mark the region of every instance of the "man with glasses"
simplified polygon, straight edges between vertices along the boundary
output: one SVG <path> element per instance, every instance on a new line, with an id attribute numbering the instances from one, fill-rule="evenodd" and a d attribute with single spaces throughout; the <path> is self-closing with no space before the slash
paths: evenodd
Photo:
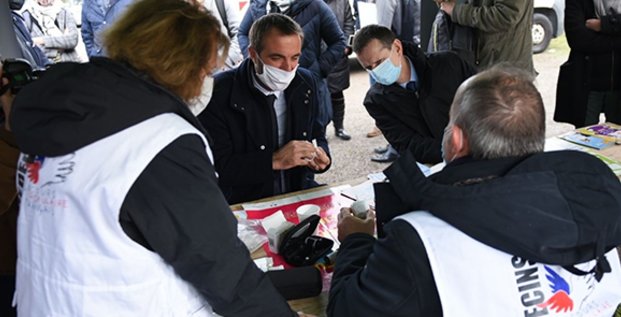
<path id="1" fill-rule="evenodd" d="M 476 72 L 474 68 L 452 52 L 443 52 L 427 56 L 413 43 L 399 40 L 390 29 L 377 25 L 370 25 L 361 29 L 354 38 L 353 49 L 360 63 L 371 75 L 376 82 L 368 91 L 364 101 L 364 105 L 390 144 L 401 154 L 410 150 L 418 162 L 426 163 L 437 163 L 442 161 L 441 150 L 441 140 L 448 121 L 448 112 L 455 93 L 461 83 Z"/>

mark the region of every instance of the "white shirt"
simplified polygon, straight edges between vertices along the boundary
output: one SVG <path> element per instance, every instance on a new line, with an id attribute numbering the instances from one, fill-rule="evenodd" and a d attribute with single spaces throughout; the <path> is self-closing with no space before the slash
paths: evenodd
<path id="1" fill-rule="evenodd" d="M 267 89 L 260 84 L 255 76 L 253 76 L 253 83 L 255 87 L 262 93 L 266 96 L 273 95 L 276 97 L 273 105 L 277 121 L 278 135 L 278 147 L 284 146 L 286 127 L 286 117 L 287 107 L 285 98 L 284 91 L 271 91 Z"/>

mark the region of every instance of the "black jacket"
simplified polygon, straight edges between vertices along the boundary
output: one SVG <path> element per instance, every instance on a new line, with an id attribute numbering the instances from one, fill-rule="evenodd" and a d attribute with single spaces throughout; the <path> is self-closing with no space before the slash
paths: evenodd
<path id="1" fill-rule="evenodd" d="M 415 69 L 419 80 L 417 93 L 403 88 L 397 83 L 387 86 L 376 83 L 370 88 L 365 97 L 364 104 L 368 112 L 375 120 L 377 127 L 381 130 L 388 141 L 399 153 L 403 153 L 407 150 L 412 152 L 418 161 L 424 163 L 437 163 L 441 161 L 441 142 L 443 135 L 443 131 L 448 122 L 448 113 L 456 91 L 460 84 L 476 72 L 473 66 L 462 60 L 459 56 L 452 52 L 445 52 L 427 55 L 411 43 L 403 42 L 405 56 L 409 58 Z M 409 67 L 407 64 L 401 67 Z"/>
<path id="2" fill-rule="evenodd" d="M 293 316 L 291 310 L 266 277 L 253 263 L 245 246 L 237 237 L 237 222 L 218 187 L 214 169 L 206 153 L 202 139 L 195 135 L 184 135 L 171 143 L 155 157 L 140 175 L 129 191 L 122 204 L 119 221 L 126 234 L 136 242 L 160 255 L 180 277 L 192 284 L 219 314 L 225 316 L 256 316 L 260 315 Z M 92 58 L 88 64 L 62 63 L 52 66 L 42 78 L 21 90 L 15 101 L 11 118 L 11 125 L 20 149 L 26 153 L 47 156 L 65 155 L 131 126 L 163 113 L 176 113 L 200 130 L 204 131 L 200 124 L 180 99 L 148 79 L 146 75 L 137 72 L 126 66 L 104 58 Z"/>
<path id="3" fill-rule="evenodd" d="M 565 11 L 565 31 L 568 43 L 571 49 L 568 61 L 561 66 L 557 86 L 556 107 L 554 117 L 554 121 L 571 123 L 577 127 L 584 127 L 587 105 L 588 91 L 600 91 L 621 90 L 621 14 L 614 14 L 600 17 L 602 28 L 601 32 L 592 31 L 585 26 L 586 20 L 596 18 L 593 0 L 567 0 Z"/>
<path id="4" fill-rule="evenodd" d="M 355 31 L 354 27 L 355 23 L 350 4 L 348 0 L 324 0 L 328 5 L 334 14 L 337 22 L 342 31 L 343 31 L 345 40 L 348 40 L 351 35 L 352 37 Z M 346 89 L 350 86 L 350 74 L 349 59 L 347 55 L 342 54 L 327 77 L 328 88 L 330 93 L 340 92 Z M 322 49 L 327 49 L 327 45 L 322 42 Z"/>
<path id="5" fill-rule="evenodd" d="M 219 175 L 219 185 L 230 204 L 249 201 L 274 195 L 274 179 L 281 173 L 272 169 L 272 155 L 279 147 L 274 137 L 277 128 L 272 106 L 267 104 L 267 97 L 253 86 L 254 66 L 250 59 L 246 59 L 238 68 L 216 75 L 213 95 L 207 108 L 199 115 L 199 119 L 213 139 L 213 150 L 216 169 Z M 285 97 L 287 104 L 287 130 L 284 143 L 293 140 L 317 140 L 317 144 L 329 155 L 329 151 L 325 135 L 325 128 L 316 120 L 319 105 L 317 82 L 308 70 L 298 68 L 296 76 L 285 91 Z M 287 191 L 294 191 L 312 187 L 317 185 L 314 179 L 314 171 L 305 167 L 297 167 L 284 171 L 284 175 Z"/>
<path id="6" fill-rule="evenodd" d="M 377 240 L 367 234 L 354 234 L 346 238 L 340 247 L 332 280 L 328 310 L 328 316 L 442 316 L 441 305 L 425 249 L 416 231 L 404 220 L 389 221 L 394 217 L 415 210 L 427 210 L 480 242 L 505 252 L 538 262 L 562 265 L 571 265 L 591 260 L 621 244 L 621 184 L 609 168 L 595 157 L 579 152 L 563 151 L 537 154 L 525 157 L 478 161 L 466 158 L 454 161 L 441 172 L 427 179 L 422 175 L 410 153 L 402 157 L 385 171 L 390 181 L 376 186 L 376 197 L 378 228 L 384 223 L 385 237 Z M 464 292 L 468 292 L 467 286 L 461 285 Z"/>

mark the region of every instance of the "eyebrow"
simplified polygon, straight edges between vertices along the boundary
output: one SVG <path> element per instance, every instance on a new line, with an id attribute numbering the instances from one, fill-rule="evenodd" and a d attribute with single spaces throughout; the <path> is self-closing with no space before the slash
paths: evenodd
<path id="1" fill-rule="evenodd" d="M 376 61 L 372 63 L 366 67 L 365 68 L 365 69 L 370 70 L 372 70 L 374 65 L 378 65 L 385 60 L 385 58 L 383 59 L 379 59 Z"/>
<path id="2" fill-rule="evenodd" d="M 281 58 L 285 58 L 287 57 L 281 54 L 275 53 L 268 55 L 269 58 L 279 57 Z M 295 57 L 299 58 L 301 55 L 301 53 L 299 53 L 294 55 L 291 57 Z"/>

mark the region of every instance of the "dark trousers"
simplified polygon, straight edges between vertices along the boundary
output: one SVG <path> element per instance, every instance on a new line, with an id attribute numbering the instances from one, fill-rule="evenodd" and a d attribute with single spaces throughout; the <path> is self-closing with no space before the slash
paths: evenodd
<path id="1" fill-rule="evenodd" d="M 591 125 L 599 123 L 600 115 L 603 111 L 605 115 L 605 121 L 614 123 L 621 124 L 621 96 L 619 91 L 590 91 L 588 96 L 587 109 L 585 121 L 585 126 Z"/>
<path id="2" fill-rule="evenodd" d="M 344 128 L 343 124 L 345 111 L 345 104 L 344 95 L 342 91 L 331 93 L 331 98 L 333 114 L 332 120 L 334 125 L 335 130 L 343 129 Z"/>
<path id="3" fill-rule="evenodd" d="M 13 317 L 17 316 L 16 310 L 12 306 L 12 301 L 14 293 L 15 287 L 15 275 L 0 275 L 0 316 L 7 317 Z"/>

